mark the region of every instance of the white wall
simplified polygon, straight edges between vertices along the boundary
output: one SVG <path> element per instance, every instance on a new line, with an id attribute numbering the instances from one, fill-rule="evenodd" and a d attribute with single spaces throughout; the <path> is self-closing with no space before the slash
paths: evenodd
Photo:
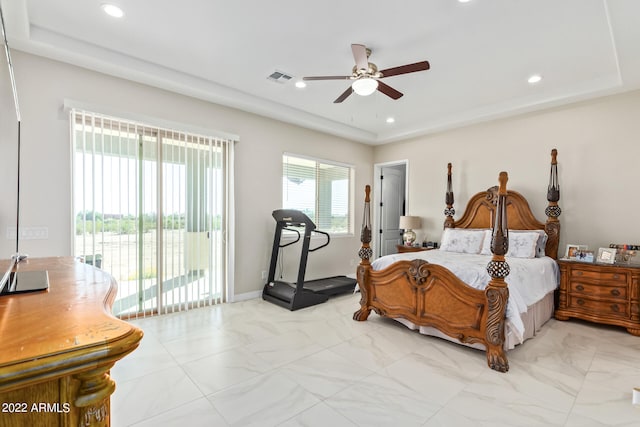
<path id="1" fill-rule="evenodd" d="M 235 291 L 239 294 L 260 290 L 264 283 L 260 275 L 268 266 L 275 224 L 270 211 L 281 207 L 282 152 L 287 151 L 356 165 L 355 188 L 360 189 L 369 182 L 372 171 L 373 148 L 365 145 L 213 104 L 24 53 L 12 51 L 22 112 L 21 227 L 47 226 L 50 237 L 46 240 L 22 240 L 20 250 L 33 256 L 71 255 L 71 197 L 69 117 L 62 109 L 63 101 L 69 99 L 118 111 L 193 125 L 239 135 L 240 139 L 235 151 L 236 239 Z M 14 252 L 14 241 L 6 238 L 6 227 L 15 224 L 15 119 L 4 67 L 0 87 L 0 156 L 3 166 L 0 170 L 0 249 L 0 258 L 6 258 Z M 308 278 L 355 272 L 354 262 L 359 246 L 359 221 L 362 216 L 361 197 L 355 204 L 356 231 L 354 236 L 332 240 L 330 249 L 314 253 L 308 269 Z"/>
<path id="2" fill-rule="evenodd" d="M 456 219 L 460 217 L 470 196 L 496 184 L 499 171 L 506 170 L 509 174 L 508 188 L 521 192 L 528 199 L 535 215 L 544 222 L 551 148 L 558 148 L 559 176 L 561 191 L 560 205 L 562 209 L 560 251 L 563 255 L 566 243 L 587 244 L 591 250 L 614 243 L 640 244 L 640 197 L 637 192 L 640 151 L 640 90 L 536 113 L 485 123 L 378 147 L 375 152 L 375 163 L 410 158 L 409 207 L 412 214 L 422 216 L 425 227 L 418 232 L 419 238 L 427 236 L 429 240 L 440 238 L 444 216 L 447 162 L 453 162 L 453 181 L 455 197 Z"/>

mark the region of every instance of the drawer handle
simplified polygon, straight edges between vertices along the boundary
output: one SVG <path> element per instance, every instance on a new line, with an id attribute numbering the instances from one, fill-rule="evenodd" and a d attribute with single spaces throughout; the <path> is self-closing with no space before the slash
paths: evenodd
<path id="1" fill-rule="evenodd" d="M 618 313 L 620 310 L 617 304 L 613 304 L 612 306 L 611 304 L 611 310 L 614 312 Z"/>
<path id="2" fill-rule="evenodd" d="M 583 291 L 584 289 L 585 288 L 581 285 L 577 285 L 576 288 L 578 291 Z"/>
<path id="3" fill-rule="evenodd" d="M 619 279 L 620 278 L 619 274 L 614 274 L 613 277 L 615 279 Z"/>
<path id="4" fill-rule="evenodd" d="M 611 290 L 611 295 L 616 296 L 620 296 L 621 293 L 620 292 L 618 289 L 615 289 Z"/>
<path id="5" fill-rule="evenodd" d="M 584 300 L 582 299 L 577 299 L 577 304 L 580 305 L 584 305 Z"/>
<path id="6" fill-rule="evenodd" d="M 584 273 L 581 271 L 577 271 L 574 273 L 578 276 L 580 276 Z"/>

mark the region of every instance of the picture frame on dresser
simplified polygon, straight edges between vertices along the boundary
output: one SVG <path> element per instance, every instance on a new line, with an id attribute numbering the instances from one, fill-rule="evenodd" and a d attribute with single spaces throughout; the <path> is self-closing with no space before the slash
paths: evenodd
<path id="1" fill-rule="evenodd" d="M 595 259 L 595 255 L 594 251 L 585 250 L 581 250 L 577 252 L 575 260 L 582 262 L 591 263 L 593 263 Z"/>
<path id="2" fill-rule="evenodd" d="M 568 244 L 567 245 L 565 253 L 565 259 L 574 260 L 578 260 L 579 258 L 579 254 L 581 251 L 585 251 L 588 249 L 588 245 Z"/>
<path id="3" fill-rule="evenodd" d="M 617 249 L 615 248 L 604 248 L 600 247 L 598 251 L 597 258 L 597 262 L 605 264 L 615 264 Z"/>

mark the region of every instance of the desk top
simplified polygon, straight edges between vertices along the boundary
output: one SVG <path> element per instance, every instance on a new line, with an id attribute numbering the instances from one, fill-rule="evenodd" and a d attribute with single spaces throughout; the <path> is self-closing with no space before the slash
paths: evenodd
<path id="1" fill-rule="evenodd" d="M 73 257 L 33 258 L 20 262 L 17 271 L 48 270 L 50 290 L 0 297 L 0 392 L 57 377 L 62 372 L 90 369 L 99 363 L 118 360 L 135 349 L 143 335 L 141 330 L 111 315 L 111 308 L 117 292 L 117 284 L 109 274 L 92 266 L 78 262 Z M 3 259 L 0 263 L 0 271 L 5 271 L 11 261 Z"/>

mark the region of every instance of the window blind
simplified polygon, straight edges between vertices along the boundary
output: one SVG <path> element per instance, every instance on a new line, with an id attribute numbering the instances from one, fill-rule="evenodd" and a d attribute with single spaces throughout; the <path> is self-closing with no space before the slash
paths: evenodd
<path id="1" fill-rule="evenodd" d="M 114 314 L 127 317 L 183 310 L 223 302 L 227 296 L 229 252 L 226 238 L 229 232 L 231 161 L 234 141 L 161 128 L 75 109 L 71 110 L 73 175 L 74 254 L 83 261 L 108 271 L 118 282 L 118 293 L 113 308 Z"/>
<path id="2" fill-rule="evenodd" d="M 283 208 L 300 210 L 313 220 L 318 229 L 335 234 L 344 234 L 352 232 L 351 205 L 351 184 L 352 166 L 284 153 L 283 158 Z"/>

